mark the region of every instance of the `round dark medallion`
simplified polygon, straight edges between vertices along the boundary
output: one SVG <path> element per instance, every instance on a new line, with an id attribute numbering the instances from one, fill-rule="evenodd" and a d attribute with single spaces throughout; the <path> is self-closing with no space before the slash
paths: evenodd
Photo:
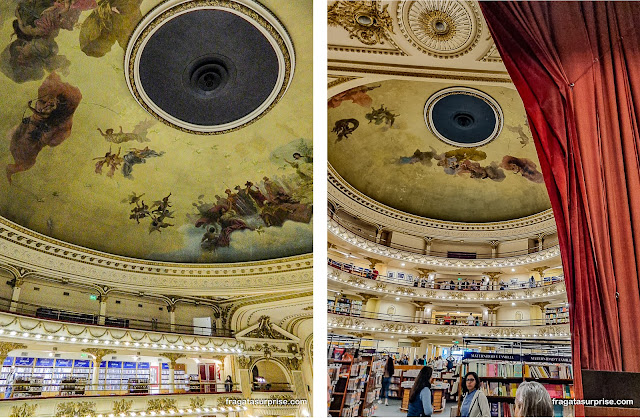
<path id="1" fill-rule="evenodd" d="M 463 147 L 474 147 L 484 145 L 497 137 L 502 128 L 502 112 L 496 101 L 485 93 L 478 90 L 466 88 L 450 88 L 440 91 L 433 95 L 427 102 L 425 106 L 425 120 L 429 128 L 438 138 L 452 145 Z"/>
<path id="2" fill-rule="evenodd" d="M 133 35 L 127 53 L 128 83 L 137 101 L 152 114 L 172 126 L 195 133 L 222 133 L 237 129 L 255 120 L 271 109 L 284 93 L 291 81 L 294 63 L 292 45 L 286 32 L 266 9 L 252 1 L 222 1 L 214 7 L 205 1 L 172 0 L 144 20 Z"/>

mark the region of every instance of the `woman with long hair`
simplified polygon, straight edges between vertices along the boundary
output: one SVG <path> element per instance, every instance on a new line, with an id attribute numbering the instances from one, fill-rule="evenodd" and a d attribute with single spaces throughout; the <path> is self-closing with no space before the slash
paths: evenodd
<path id="1" fill-rule="evenodd" d="M 431 416 L 433 412 L 431 388 L 431 381 L 433 370 L 430 366 L 425 366 L 420 371 L 416 379 L 410 392 L 407 417 L 427 417 Z"/>
<path id="2" fill-rule="evenodd" d="M 462 384 L 462 390 L 465 395 L 461 406 L 460 413 L 460 417 L 490 417 L 490 411 L 489 404 L 486 396 L 481 389 L 481 383 L 478 375 L 474 372 L 470 372 L 466 374 Z"/>
<path id="3" fill-rule="evenodd" d="M 382 388 L 379 403 L 381 403 L 384 397 L 385 405 L 388 405 L 388 395 L 391 378 L 394 373 L 394 361 L 390 354 L 389 356 L 388 354 L 386 363 L 384 368 L 384 372 L 382 380 Z"/>

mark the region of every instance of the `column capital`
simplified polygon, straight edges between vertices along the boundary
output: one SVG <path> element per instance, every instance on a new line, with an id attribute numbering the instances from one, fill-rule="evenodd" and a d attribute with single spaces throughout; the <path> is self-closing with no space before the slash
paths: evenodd
<path id="1" fill-rule="evenodd" d="M 103 357 L 106 355 L 115 354 L 116 352 L 117 351 L 111 349 L 91 348 L 85 348 L 80 351 L 85 352 L 94 356 L 97 366 L 95 367 L 99 367 Z"/>
<path id="2" fill-rule="evenodd" d="M 362 293 L 358 293 L 356 294 L 363 298 L 363 304 L 365 304 L 371 299 L 379 298 L 379 296 L 374 294 Z"/>
<path id="3" fill-rule="evenodd" d="M 551 303 L 546 301 L 543 301 L 539 302 L 535 302 L 530 304 L 536 306 L 540 307 L 541 310 L 544 310 L 545 307 Z"/>
<path id="4" fill-rule="evenodd" d="M 539 267 L 531 268 L 532 273 L 533 272 L 537 272 L 540 276 L 542 278 L 544 278 L 544 271 L 550 268 L 549 266 L 543 266 Z"/>
<path id="5" fill-rule="evenodd" d="M 424 308 L 426 305 L 430 305 L 432 303 L 425 301 L 413 301 L 411 302 L 419 308 Z"/>
<path id="6" fill-rule="evenodd" d="M 6 342 L 0 342 L 0 359 L 3 363 L 6 358 L 9 352 L 10 352 L 17 349 L 25 349 L 28 347 L 25 345 L 20 343 Z"/>
<path id="7" fill-rule="evenodd" d="M 420 272 L 419 277 L 421 278 L 425 278 L 431 273 L 435 272 L 437 270 L 422 268 L 418 268 L 415 270 L 418 270 Z"/>
<path id="8" fill-rule="evenodd" d="M 170 362 L 172 370 L 173 368 L 174 370 L 177 363 L 176 363 L 178 359 L 186 357 L 185 354 L 179 353 L 159 353 L 159 356 L 167 358 Z"/>
<path id="9" fill-rule="evenodd" d="M 434 239 L 433 237 L 424 236 L 423 239 L 427 245 L 430 245 Z"/>
<path id="10" fill-rule="evenodd" d="M 499 304 L 483 304 L 482 306 L 486 307 L 488 310 L 492 312 L 497 310 L 501 305 Z"/>
<path id="11" fill-rule="evenodd" d="M 376 268 L 374 267 L 378 264 L 382 264 L 384 262 L 381 260 L 370 257 L 364 257 L 365 260 L 369 261 L 371 270 Z"/>
<path id="12" fill-rule="evenodd" d="M 100 294 L 98 298 L 99 302 L 102 303 L 106 303 L 109 297 L 108 295 L 104 294 Z"/>
<path id="13" fill-rule="evenodd" d="M 492 249 L 497 249 L 500 243 L 500 241 L 496 240 L 492 240 L 488 242 L 491 245 Z"/>
<path id="14" fill-rule="evenodd" d="M 491 280 L 495 280 L 496 279 L 501 275 L 504 273 L 497 271 L 489 271 L 487 272 L 482 272 L 482 274 L 488 276 Z"/>
<path id="15" fill-rule="evenodd" d="M 167 306 L 167 310 L 170 314 L 171 313 L 175 312 L 175 305 L 173 304 L 168 304 Z"/>

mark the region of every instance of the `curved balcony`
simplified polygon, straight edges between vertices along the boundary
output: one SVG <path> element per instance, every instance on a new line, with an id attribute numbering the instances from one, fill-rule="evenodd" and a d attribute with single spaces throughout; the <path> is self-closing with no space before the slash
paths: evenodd
<path id="1" fill-rule="evenodd" d="M 499 320 L 488 322 L 476 318 L 472 321 L 466 319 L 458 320 L 455 318 L 444 319 L 446 318 L 417 318 L 414 316 L 410 316 L 394 314 L 390 314 L 361 310 L 357 313 L 348 313 L 342 312 L 329 308 L 328 313 L 346 317 L 373 319 L 392 322 L 434 325 L 458 326 L 493 327 L 527 327 L 557 325 L 569 324 L 568 318 L 564 318 L 551 320 L 544 319 L 516 320 Z"/>
<path id="2" fill-rule="evenodd" d="M 372 242 L 377 242 L 377 236 L 366 231 L 363 231 L 361 226 L 342 218 L 335 213 L 331 213 L 331 219 L 343 228 L 360 237 Z M 394 243 L 390 245 L 383 241 L 379 241 L 381 245 L 416 254 L 425 254 L 424 248 L 404 245 Z M 500 258 L 506 258 L 524 255 L 539 253 L 541 251 L 536 248 L 524 250 L 505 252 L 500 252 Z M 430 250 L 429 255 L 434 257 L 467 259 L 468 255 Z M 497 257 L 492 257 L 490 253 L 479 253 L 475 254 L 475 259 L 492 259 Z"/>
<path id="3" fill-rule="evenodd" d="M 287 393 L 251 394 L 253 405 L 240 393 L 199 394 L 195 393 L 182 393 L 184 394 L 163 395 L 88 396 L 78 399 L 43 398 L 35 399 L 8 399 L 0 401 L 0 416 L 31 416 L 38 417 L 71 416 L 114 417 L 159 416 L 169 417 L 174 416 L 215 416 L 236 417 L 259 413 L 275 416 L 309 416 L 308 405 L 302 402 L 298 403 Z M 282 400 L 279 404 L 273 400 Z"/>
<path id="4" fill-rule="evenodd" d="M 540 287 L 550 286 L 557 283 L 564 282 L 564 276 L 543 277 L 543 280 L 520 282 L 515 283 L 511 282 L 489 283 L 461 281 L 455 282 L 453 281 L 436 283 L 425 278 L 415 277 L 411 283 L 406 280 L 382 275 L 373 270 L 359 267 L 329 259 L 327 264 L 334 269 L 342 271 L 354 276 L 375 280 L 382 283 L 410 286 L 417 288 L 443 290 L 475 291 L 510 290 L 534 289 Z"/>
<path id="5" fill-rule="evenodd" d="M 335 328 L 334 333 L 349 333 L 354 335 L 363 336 L 374 333 L 382 333 L 401 336 L 401 338 L 408 338 L 415 339 L 421 337 L 439 336 L 444 337 L 450 336 L 469 337 L 485 336 L 489 337 L 516 338 L 545 338 L 550 336 L 569 339 L 570 332 L 569 323 L 546 325 L 542 324 L 536 325 L 530 323 L 519 325 L 505 325 L 489 326 L 438 324 L 408 322 L 404 322 L 373 318 L 366 318 L 354 315 L 341 315 L 328 313 L 328 329 Z"/>
<path id="6" fill-rule="evenodd" d="M 406 262 L 438 267 L 450 267 L 460 269 L 464 268 L 475 269 L 495 269 L 525 265 L 541 262 L 556 257 L 560 257 L 560 250 L 558 245 L 537 252 L 505 257 L 501 255 L 496 258 L 481 259 L 483 258 L 467 259 L 446 258 L 412 252 L 384 245 L 371 240 L 370 237 L 363 237 L 352 232 L 344 227 L 334 220 L 328 219 L 328 231 L 335 236 L 348 243 L 362 250 L 372 254 Z"/>
<path id="7" fill-rule="evenodd" d="M 29 303 L 19 302 L 14 302 L 9 299 L 4 298 L 0 298 L 0 312 L 14 313 L 29 317 L 46 319 L 65 323 L 94 325 L 99 327 L 104 326 L 115 328 L 145 331 L 164 332 L 168 332 L 176 334 L 234 338 L 234 331 L 230 329 L 197 327 L 192 324 L 168 323 L 155 320 L 145 320 L 130 318 L 110 316 L 103 317 L 94 313 L 76 312 L 65 309 L 52 307 L 52 305 L 44 306 Z"/>
<path id="8" fill-rule="evenodd" d="M 369 297 L 382 297 L 386 296 L 409 297 L 414 300 L 427 301 L 434 303 L 448 301 L 473 304 L 486 303 L 497 303 L 507 301 L 527 301 L 531 302 L 544 301 L 567 293 L 563 277 L 559 277 L 552 283 L 534 287 L 507 288 L 500 290 L 458 290 L 456 285 L 454 290 L 403 286 L 382 276 L 375 279 L 345 271 L 329 266 L 328 271 L 328 280 L 341 286 L 345 286 L 353 290 L 354 294 L 365 294 Z"/>

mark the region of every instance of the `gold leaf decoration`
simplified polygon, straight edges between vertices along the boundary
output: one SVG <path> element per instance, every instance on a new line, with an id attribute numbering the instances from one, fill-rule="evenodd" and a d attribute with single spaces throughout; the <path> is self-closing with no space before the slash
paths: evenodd
<path id="1" fill-rule="evenodd" d="M 338 1 L 328 7 L 328 24 L 331 26 L 338 26 L 343 28 L 350 34 L 350 38 L 355 38 L 366 45 L 384 44 L 384 40 L 389 38 L 388 33 L 394 33 L 393 24 L 392 20 L 387 10 L 388 5 L 384 5 L 380 10 L 374 1 Z"/>
<path id="2" fill-rule="evenodd" d="M 12 406 L 9 417 L 31 417 L 35 415 L 35 412 L 38 406 L 37 404 L 26 404 L 26 403 L 19 406 Z"/>
<path id="3" fill-rule="evenodd" d="M 87 402 L 83 401 L 81 402 L 65 402 L 59 403 L 56 407 L 56 417 L 63 417 L 86 416 L 95 416 L 96 414 L 95 410 L 96 406 L 96 402 Z"/>
<path id="4" fill-rule="evenodd" d="M 113 402 L 113 411 L 114 415 L 119 415 L 123 413 L 128 413 L 131 409 L 133 402 L 133 400 L 129 400 L 123 399 L 122 400 Z"/>

